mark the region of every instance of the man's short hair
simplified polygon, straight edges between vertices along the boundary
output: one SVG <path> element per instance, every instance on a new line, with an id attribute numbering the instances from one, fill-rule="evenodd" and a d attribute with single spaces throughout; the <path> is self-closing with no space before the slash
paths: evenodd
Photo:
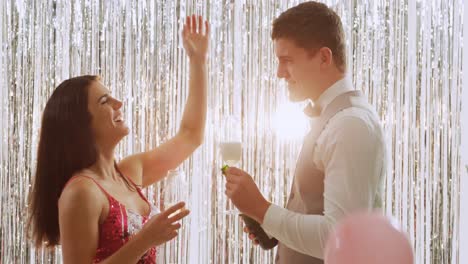
<path id="1" fill-rule="evenodd" d="M 312 55 L 316 53 L 321 47 L 328 47 L 332 52 L 333 56 L 333 60 L 340 71 L 345 72 L 346 68 L 346 54 L 344 33 L 340 17 L 334 11 L 324 4 L 313 1 L 308 1 L 300 4 L 285 11 L 277 18 L 273 21 L 272 39 L 275 40 L 281 38 L 285 38 L 294 41 L 296 45 L 307 50 Z"/>

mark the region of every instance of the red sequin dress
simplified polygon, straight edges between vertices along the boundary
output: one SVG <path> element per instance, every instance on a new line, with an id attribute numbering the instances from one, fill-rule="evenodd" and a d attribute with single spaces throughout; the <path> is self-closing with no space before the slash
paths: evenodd
<path id="1" fill-rule="evenodd" d="M 143 200 L 149 204 L 151 211 L 148 216 L 143 216 L 127 208 L 112 196 L 96 181 L 91 177 L 83 175 L 73 177 L 70 181 L 75 178 L 84 177 L 91 179 L 103 192 L 107 196 L 109 203 L 109 212 L 104 222 L 99 225 L 99 238 L 98 247 L 92 263 L 99 263 L 114 253 L 130 240 L 132 236 L 138 232 L 149 218 L 159 213 L 159 210 L 146 199 L 141 190 L 131 179 L 127 178 L 132 183 Z M 156 249 L 154 246 L 144 254 L 137 263 L 140 264 L 151 264 L 156 263 Z"/>

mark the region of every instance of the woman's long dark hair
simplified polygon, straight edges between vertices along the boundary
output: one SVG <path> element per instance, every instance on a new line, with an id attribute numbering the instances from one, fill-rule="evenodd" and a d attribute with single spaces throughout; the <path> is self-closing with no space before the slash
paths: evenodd
<path id="1" fill-rule="evenodd" d="M 42 120 L 38 150 L 37 165 L 34 182 L 30 196 L 29 227 L 33 239 L 38 248 L 44 245 L 51 247 L 59 244 L 60 236 L 58 217 L 58 200 L 67 181 L 77 172 L 94 164 L 97 158 L 97 152 L 91 126 L 91 115 L 88 109 L 88 88 L 95 81 L 100 79 L 96 76 L 87 75 L 73 78 L 64 81 L 57 87 L 47 102 L 43 115 Z"/>

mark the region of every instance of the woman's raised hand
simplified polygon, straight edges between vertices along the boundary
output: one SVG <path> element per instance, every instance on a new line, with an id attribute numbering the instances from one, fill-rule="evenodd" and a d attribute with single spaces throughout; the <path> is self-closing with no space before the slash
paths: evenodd
<path id="1" fill-rule="evenodd" d="M 193 16 L 187 16 L 182 33 L 183 45 L 191 61 L 198 60 L 202 62 L 205 62 L 208 49 L 208 44 L 209 34 L 210 30 L 208 22 L 205 20 L 203 23 L 203 18 L 200 16 L 191 15 Z"/>

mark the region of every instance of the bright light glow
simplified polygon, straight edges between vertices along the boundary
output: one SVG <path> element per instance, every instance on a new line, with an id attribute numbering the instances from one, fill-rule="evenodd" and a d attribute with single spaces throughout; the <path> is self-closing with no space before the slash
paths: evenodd
<path id="1" fill-rule="evenodd" d="M 302 140 L 303 136 L 305 135 L 309 128 L 309 121 L 303 112 L 304 104 L 294 104 L 289 102 L 285 102 L 279 106 L 276 112 L 273 117 L 273 126 L 276 133 L 281 139 L 288 140 Z"/>

